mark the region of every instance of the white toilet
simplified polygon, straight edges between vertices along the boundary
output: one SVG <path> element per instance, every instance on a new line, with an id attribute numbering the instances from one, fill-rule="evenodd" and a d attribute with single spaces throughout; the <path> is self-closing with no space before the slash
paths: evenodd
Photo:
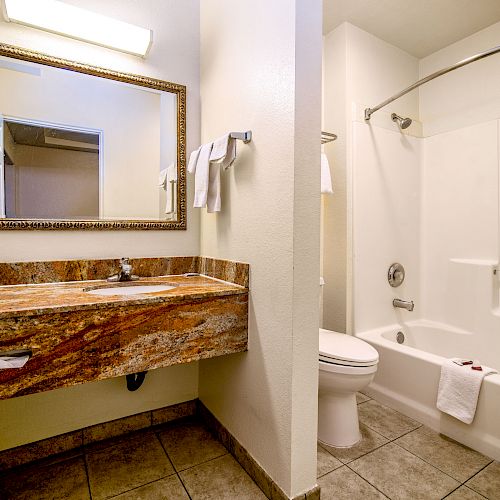
<path id="1" fill-rule="evenodd" d="M 378 353 L 370 344 L 351 335 L 320 329 L 319 334 L 319 396 L 318 419 L 318 440 L 322 443 L 336 447 L 351 447 L 361 439 L 359 428 L 356 398 L 356 392 L 360 391 L 369 385 L 375 375 L 379 358 Z"/>

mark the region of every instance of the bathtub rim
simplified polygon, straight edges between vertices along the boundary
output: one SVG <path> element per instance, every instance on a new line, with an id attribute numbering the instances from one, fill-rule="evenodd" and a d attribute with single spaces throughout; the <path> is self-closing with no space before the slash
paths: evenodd
<path id="1" fill-rule="evenodd" d="M 438 410 L 434 402 L 417 399 L 412 396 L 413 388 L 407 393 L 397 390 L 389 383 L 379 383 L 376 378 L 363 392 L 380 403 L 396 410 L 416 420 L 437 432 L 445 435 L 495 460 L 500 461 L 500 434 L 496 419 L 490 417 L 498 413 L 498 399 L 500 392 L 500 374 L 493 374 L 485 377 L 481 391 L 487 391 L 490 395 L 482 404 L 487 406 L 480 409 L 481 401 L 477 402 L 480 413 L 470 425 L 464 423 Z M 381 334 L 389 331 L 394 332 L 406 325 L 395 324 L 363 332 L 355 335 L 380 349 L 379 372 L 386 356 L 408 356 L 417 362 L 431 364 L 428 368 L 437 375 L 435 390 L 437 394 L 438 374 L 443 361 L 444 357 L 386 339 Z M 494 395 L 493 399 L 489 398 Z"/>
<path id="2" fill-rule="evenodd" d="M 436 365 L 441 366 L 445 360 L 450 359 L 439 355 L 410 346 L 392 341 L 383 337 L 383 333 L 403 330 L 405 327 L 410 328 L 413 326 L 433 328 L 442 328 L 453 334 L 465 335 L 473 335 L 472 333 L 452 327 L 446 327 L 449 325 L 427 321 L 416 320 L 403 324 L 397 323 L 377 328 L 372 330 L 368 330 L 354 334 L 354 336 L 371 343 L 396 351 L 404 353 L 408 355 L 424 361 L 431 362 Z M 488 375 L 483 379 L 483 383 L 492 383 L 500 386 L 500 373 Z"/>

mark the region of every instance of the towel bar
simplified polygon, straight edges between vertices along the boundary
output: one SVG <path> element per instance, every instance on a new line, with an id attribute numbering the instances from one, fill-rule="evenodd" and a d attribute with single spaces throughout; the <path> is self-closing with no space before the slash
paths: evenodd
<path id="1" fill-rule="evenodd" d="M 245 143 L 249 143 L 252 139 L 252 131 L 247 131 L 243 132 L 231 132 L 230 134 L 230 138 L 234 139 L 241 140 Z"/>
<path id="2" fill-rule="evenodd" d="M 322 131 L 321 134 L 321 143 L 324 144 L 334 141 L 339 137 L 336 134 L 328 132 Z"/>

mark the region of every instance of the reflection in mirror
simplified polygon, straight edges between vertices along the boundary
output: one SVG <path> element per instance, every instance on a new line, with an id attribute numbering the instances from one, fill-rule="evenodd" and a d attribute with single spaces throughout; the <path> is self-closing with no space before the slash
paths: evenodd
<path id="1" fill-rule="evenodd" d="M 98 220 L 100 216 L 99 181 L 99 152 L 100 134 L 38 125 L 9 120 L 5 120 L 3 129 L 4 153 L 4 195 L 5 217 L 11 218 L 82 219 Z"/>
<path id="2" fill-rule="evenodd" d="M 165 222 L 180 223 L 179 228 L 185 228 L 185 214 L 178 212 L 186 204 L 180 190 L 184 193 L 184 139 L 185 87 L 167 82 L 103 70 L 17 49 L 15 53 L 26 52 L 29 60 L 18 60 L 0 55 L 0 227 L 10 228 L 8 221 L 80 221 L 108 221 L 108 227 L 91 224 L 89 228 L 114 227 L 114 221 L 123 222 L 128 229 L 136 222 Z M 51 227 L 45 223 L 29 227 Z M 44 60 L 43 64 L 34 63 L 32 53 L 36 60 Z M 63 69 L 75 64 L 73 72 Z M 3 53 L 12 46 L 0 46 Z"/>

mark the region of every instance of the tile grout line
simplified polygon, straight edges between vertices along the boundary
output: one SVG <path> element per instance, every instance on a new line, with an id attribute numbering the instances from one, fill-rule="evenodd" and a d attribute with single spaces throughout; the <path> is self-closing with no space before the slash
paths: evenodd
<path id="1" fill-rule="evenodd" d="M 341 465 L 346 465 L 355 461 L 363 457 L 372 452 L 377 450 L 390 443 L 392 441 L 388 441 L 388 442 L 381 444 L 361 455 L 360 456 L 348 461 L 349 462 L 344 462 L 339 458 L 334 455 L 324 448 L 329 454 L 338 460 L 343 464 Z"/>
<path id="2" fill-rule="evenodd" d="M 429 462 L 412 451 L 407 449 L 395 442 L 399 439 L 411 433 L 416 431 L 422 427 L 424 427 L 424 424 L 421 424 L 419 427 L 403 434 L 400 436 L 389 441 L 389 442 L 393 443 L 402 449 L 408 452 L 444 474 L 450 477 L 456 481 L 463 485 L 470 480 L 494 461 L 495 460 L 485 456 L 485 458 L 489 459 L 490 461 L 471 476 L 464 481 L 455 478 L 435 465 Z M 470 448 L 473 451 L 479 452 Z"/>
<path id="3" fill-rule="evenodd" d="M 155 431 L 154 435 L 157 440 L 159 443 L 166 457 L 173 469 L 175 474 L 178 474 L 177 468 L 175 466 L 166 449 L 159 435 Z"/>
<path id="4" fill-rule="evenodd" d="M 348 464 L 345 464 L 346 467 L 356 475 L 369 484 L 377 491 L 390 500 L 391 500 L 391 498 L 383 492 L 376 486 L 369 481 L 356 471 L 351 468 Z"/>
<path id="5" fill-rule="evenodd" d="M 474 490 L 465 484 L 495 461 L 492 459 L 485 465 L 471 476 L 464 481 L 462 481 L 453 477 L 438 467 L 395 442 L 399 439 L 411 433 L 416 431 L 425 425 L 413 419 L 411 419 L 420 425 L 392 439 L 385 436 L 378 431 L 369 426 L 366 422 L 359 421 L 364 425 L 374 432 L 389 440 L 387 442 L 350 461 L 343 464 L 360 477 L 371 485 L 378 491 L 383 494 L 379 489 L 360 474 L 350 467 L 349 464 L 364 457 L 385 446 L 393 442 L 395 445 L 419 459 L 436 470 L 449 477 L 453 480 L 459 483 L 457 487 L 448 493 L 444 498 L 446 498 L 461 487 L 464 486 L 470 489 L 481 496 L 484 496 Z M 375 400 L 371 399 L 357 404 L 358 407 L 372 400 L 379 404 L 382 404 Z M 321 448 L 328 452 L 333 457 L 342 462 L 342 461 L 318 443 Z M 338 469 L 339 468 L 335 468 L 317 478 L 322 477 Z M 397 410 L 387 407 L 398 413 Z M 402 412 L 401 415 L 406 416 Z M 491 457 L 485 457 L 489 459 Z"/>
<path id="6" fill-rule="evenodd" d="M 428 465 L 445 475 L 457 482 L 461 485 L 463 484 L 461 481 L 451 476 L 451 475 L 437 467 L 421 457 L 417 455 L 411 451 L 406 449 L 403 447 L 392 441 L 391 442 L 403 450 L 409 453 L 413 456 L 419 459 Z"/>
<path id="7" fill-rule="evenodd" d="M 179 473 L 176 473 L 177 476 L 189 499 L 192 500 L 192 498 L 186 486 Z"/>
<path id="8" fill-rule="evenodd" d="M 417 430 L 423 426 L 425 425 L 423 424 L 422 424 L 416 421 L 419 425 L 407 431 L 406 430 L 403 434 L 396 436 L 398 437 L 391 438 L 384 435 L 379 431 L 375 429 L 366 423 L 360 420 L 360 422 L 371 430 L 375 432 L 383 437 L 389 441 L 387 442 L 392 442 L 408 434 Z"/>
<path id="9" fill-rule="evenodd" d="M 490 462 L 476 473 L 464 482 L 461 481 L 451 476 L 446 472 L 442 470 L 426 460 L 396 443 L 395 441 L 406 435 L 407 435 L 417 430 L 423 426 L 423 423 L 420 426 L 405 433 L 393 439 L 391 439 L 387 442 L 378 447 L 373 449 L 357 458 L 345 464 L 345 466 L 368 455 L 375 451 L 380 449 L 389 444 L 392 443 L 413 456 L 419 459 L 428 465 L 459 483 L 459 485 L 457 488 L 464 484 L 471 479 L 478 473 L 490 464 Z M 375 432 L 378 432 L 371 428 L 369 428 Z M 381 435 L 387 439 L 390 439 L 385 436 Z M 350 466 L 349 468 L 354 471 Z"/>
<path id="10" fill-rule="evenodd" d="M 234 459 L 231 454 L 224 445 L 222 445 L 226 451 L 226 452 L 222 454 L 194 465 L 181 470 L 178 470 L 172 462 L 172 464 L 177 475 L 190 499 L 192 498 L 189 493 L 185 485 L 185 484 L 180 475 L 181 473 L 192 470 L 199 466 L 204 465 L 208 463 L 216 460 L 226 456 L 230 456 Z M 235 459 L 239 466 L 242 470 L 260 490 L 264 493 L 260 487 L 255 481 L 241 465 L 236 459 Z M 163 449 L 168 457 L 168 453 L 164 447 L 160 439 L 159 439 Z"/>
<path id="11" fill-rule="evenodd" d="M 494 462 L 494 460 L 491 460 L 490 462 L 483 467 L 472 476 L 463 483 L 462 482 L 462 486 L 465 486 L 481 496 L 485 497 L 483 498 L 488 498 L 483 495 L 475 490 L 473 487 L 467 485 L 466 483 L 468 482 L 476 476 Z"/>
<path id="12" fill-rule="evenodd" d="M 87 487 L 89 492 L 89 496 L 90 500 L 92 500 L 93 497 L 90 484 L 90 477 L 88 467 L 87 458 L 86 453 L 83 453 L 83 458 L 85 471 L 86 475 L 87 483 Z"/>
<path id="13" fill-rule="evenodd" d="M 448 476 L 456 481 L 460 483 L 460 485 L 464 485 L 474 477 L 480 472 L 490 465 L 494 460 L 492 459 L 485 465 L 481 467 L 478 471 L 474 473 L 468 478 L 464 481 L 455 478 L 448 473 L 444 471 L 440 468 L 429 462 L 425 459 L 417 455 L 412 451 L 407 449 L 395 442 L 394 443 L 395 445 L 408 452 L 444 474 Z M 489 459 L 491 457 L 485 457 Z"/>
<path id="14" fill-rule="evenodd" d="M 140 485 L 134 487 L 111 496 L 105 498 L 107 498 L 112 499 L 124 494 L 127 493 L 134 491 L 141 488 L 168 478 L 173 476 L 177 474 L 174 471 L 174 473 L 164 476 L 158 478 Z"/>
<path id="15" fill-rule="evenodd" d="M 226 456 L 228 455 L 233 456 L 228 452 L 225 453 L 216 457 L 213 457 L 209 459 L 199 463 L 200 464 L 193 465 L 184 469 L 177 471 L 177 469 L 175 469 L 178 474 L 182 473 L 183 472 L 188 471 L 197 467 L 213 461 Z"/>
<path id="16" fill-rule="evenodd" d="M 171 459 L 161 439 L 158 434 L 159 433 L 155 433 L 155 435 L 159 442 L 164 452 L 171 464 L 174 470 L 176 475 L 181 483 L 181 484 L 189 499 L 192 500 L 192 498 L 186 486 L 179 473 L 179 472 Z"/>
<path id="17" fill-rule="evenodd" d="M 454 489 L 447 494 L 443 497 L 440 499 L 443 500 L 446 498 L 447 498 L 463 486 L 461 483 L 460 485 L 459 485 Z"/>
<path id="18" fill-rule="evenodd" d="M 448 497 L 459 489 L 463 487 L 464 487 L 471 490 L 471 491 L 475 493 L 481 497 L 487 500 L 490 498 L 486 497 L 472 488 L 468 487 L 465 483 L 462 483 L 455 489 L 449 493 L 444 497 L 443 496 L 441 500 L 448 498 Z M 482 470 L 485 468 L 481 469 Z"/>

